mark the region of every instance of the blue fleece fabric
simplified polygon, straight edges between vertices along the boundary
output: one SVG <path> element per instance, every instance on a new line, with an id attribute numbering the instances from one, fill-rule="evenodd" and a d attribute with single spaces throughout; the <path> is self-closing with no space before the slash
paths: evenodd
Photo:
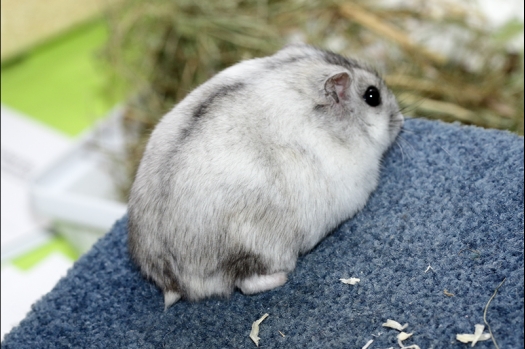
<path id="1" fill-rule="evenodd" d="M 380 186 L 372 195 L 366 207 L 298 261 L 297 267 L 283 287 L 250 297 L 237 292 L 229 299 L 210 299 L 197 303 L 181 301 L 164 312 L 162 294 L 153 284 L 143 279 L 129 258 L 126 246 L 127 234 L 125 217 L 82 258 L 74 266 L 52 291 L 35 304 L 25 319 L 5 337 L 1 347 L 6 349 L 49 348 L 256 348 L 249 336 L 252 323 L 266 313 L 270 315 L 260 326 L 260 348 L 362 348 L 369 340 L 374 339 L 370 349 L 398 348 L 396 330 L 381 327 L 387 319 L 410 324 L 405 331 L 414 333 L 404 344 L 417 344 L 422 348 L 468 348 L 455 339 L 457 333 L 473 333 L 475 324 L 482 324 L 484 306 L 502 280 L 507 279 L 488 308 L 487 319 L 501 348 L 523 348 L 524 344 L 524 179 L 524 139 L 506 132 L 454 125 L 418 119 L 408 119 L 401 139 L 385 157 Z M 339 278 L 359 277 L 362 282 L 353 286 L 341 283 Z M 476 348 L 494 348 L 491 340 L 477 343 Z M 455 296 L 444 295 L 445 289 Z"/>

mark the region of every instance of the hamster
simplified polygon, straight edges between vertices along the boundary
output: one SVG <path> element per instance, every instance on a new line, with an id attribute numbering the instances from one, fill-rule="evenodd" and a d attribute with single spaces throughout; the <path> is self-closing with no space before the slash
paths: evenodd
<path id="1" fill-rule="evenodd" d="M 287 46 L 271 56 L 243 61 L 224 70 L 194 90 L 163 117 L 151 134 L 131 189 L 128 205 L 128 244 L 130 255 L 143 274 L 162 290 L 166 309 L 181 298 L 194 302 L 212 296 L 228 296 L 237 288 L 247 295 L 273 289 L 284 284 L 288 273 L 294 270 L 298 256 L 307 252 L 335 228 L 363 208 L 370 194 L 378 185 L 381 158 L 399 133 L 404 120 L 394 96 L 377 73 L 364 65 L 334 53 L 302 44 Z"/>

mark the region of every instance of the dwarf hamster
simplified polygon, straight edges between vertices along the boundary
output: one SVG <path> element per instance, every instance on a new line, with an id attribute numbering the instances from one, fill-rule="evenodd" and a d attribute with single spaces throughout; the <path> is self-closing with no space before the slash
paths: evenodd
<path id="1" fill-rule="evenodd" d="M 145 276 L 153 281 L 163 292 L 166 308 L 181 298 L 194 301 L 211 296 L 229 296 L 237 286 L 245 295 L 266 291 L 282 285 L 295 267 L 298 256 L 310 250 L 336 227 L 362 209 L 378 182 L 381 158 L 398 134 L 404 121 L 395 98 L 375 71 L 351 59 L 306 45 L 290 45 L 271 56 L 243 61 L 219 73 L 194 90 L 162 118 L 151 135 L 131 189 L 128 208 L 128 243 L 130 255 Z"/>

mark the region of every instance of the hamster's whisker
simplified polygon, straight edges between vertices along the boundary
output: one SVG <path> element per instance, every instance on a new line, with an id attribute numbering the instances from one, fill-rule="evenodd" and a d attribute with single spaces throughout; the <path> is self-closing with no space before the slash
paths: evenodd
<path id="1" fill-rule="evenodd" d="M 451 159 L 453 158 L 451 154 L 443 147 L 439 144 L 438 145 Z"/>
<path id="2" fill-rule="evenodd" d="M 416 132 L 412 130 L 408 129 L 405 127 L 403 127 L 400 132 L 400 134 L 405 134 L 403 133 L 412 134 L 416 134 Z"/>
<path id="3" fill-rule="evenodd" d="M 408 104 L 405 105 L 399 108 L 398 112 L 402 113 L 404 112 L 409 113 L 414 111 L 418 109 L 419 106 L 423 103 L 423 99 L 420 100 L 414 103 Z M 404 100 L 400 100 L 399 103 L 402 104 Z"/>
<path id="4" fill-rule="evenodd" d="M 415 149 L 411 143 L 405 138 L 400 134 L 399 133 L 397 140 L 396 138 L 396 143 L 399 143 L 400 147 L 402 143 L 404 143 L 406 147 L 410 148 L 411 151 L 415 151 Z M 408 153 L 407 151 L 407 155 L 409 155 Z"/>
<path id="5" fill-rule="evenodd" d="M 398 141 L 400 140 L 396 140 L 395 144 L 399 147 L 401 154 L 402 158 L 402 162 L 404 162 L 404 155 L 405 153 L 403 148 L 400 142 Z"/>
<path id="6" fill-rule="evenodd" d="M 404 121 L 401 119 L 397 120 L 390 120 L 389 123 L 389 127 L 392 129 L 397 127 L 403 123 Z"/>

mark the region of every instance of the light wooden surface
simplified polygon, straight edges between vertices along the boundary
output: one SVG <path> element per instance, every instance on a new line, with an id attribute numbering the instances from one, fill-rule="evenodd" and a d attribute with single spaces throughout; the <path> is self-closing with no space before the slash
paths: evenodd
<path id="1" fill-rule="evenodd" d="M 1 0 L 1 60 L 3 61 L 16 55 L 59 34 L 76 25 L 89 20 L 101 14 L 106 8 L 122 0 L 91 0 L 87 1 L 69 0 Z"/>

